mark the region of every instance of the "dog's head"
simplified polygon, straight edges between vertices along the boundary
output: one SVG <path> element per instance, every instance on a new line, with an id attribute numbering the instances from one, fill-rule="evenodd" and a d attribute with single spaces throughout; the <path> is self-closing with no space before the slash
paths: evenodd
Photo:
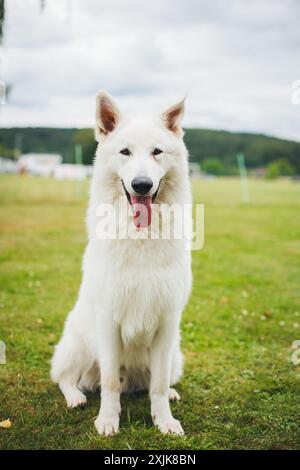
<path id="1" fill-rule="evenodd" d="M 135 215 L 134 220 L 138 221 L 139 227 L 147 227 L 151 222 L 151 207 L 155 200 L 159 200 L 169 176 L 176 172 L 180 172 L 186 165 L 187 152 L 182 137 L 181 121 L 184 113 L 184 100 L 172 106 L 157 116 L 150 118 L 143 117 L 129 120 L 120 111 L 112 97 L 103 91 L 97 93 L 96 104 L 96 139 L 99 143 L 97 157 L 118 180 L 118 190 L 125 193 L 129 203 L 133 206 Z M 141 215 L 144 211 L 145 217 Z"/>

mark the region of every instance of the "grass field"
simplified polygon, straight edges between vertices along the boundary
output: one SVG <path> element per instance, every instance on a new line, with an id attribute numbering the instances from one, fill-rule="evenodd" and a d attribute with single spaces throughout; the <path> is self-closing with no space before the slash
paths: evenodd
<path id="1" fill-rule="evenodd" d="M 145 393 L 122 397 L 121 433 L 111 439 L 97 436 L 93 422 L 98 412 L 99 394 L 89 394 L 86 410 L 68 410 L 58 388 L 49 381 L 49 362 L 55 344 L 60 336 L 65 318 L 75 299 L 80 281 L 81 258 L 85 243 L 84 215 L 86 203 L 87 187 L 80 188 L 76 183 L 12 176 L 0 176 L 0 258 L 1 262 L 0 295 L 0 338 L 7 344 L 7 364 L 0 366 L 0 421 L 9 418 L 12 424 L 9 429 L 0 429 L 0 448 L 39 449 L 291 449 L 300 448 L 300 367 L 291 364 L 292 342 L 300 338 L 299 282 L 300 278 L 300 183 L 285 181 L 270 182 L 250 181 L 251 204 L 242 206 L 239 180 L 198 181 L 193 183 L 195 201 L 205 203 L 205 249 L 193 253 L 194 288 L 189 304 L 184 313 L 182 325 L 183 348 L 185 356 L 185 374 L 178 387 L 183 401 L 172 405 L 174 415 L 180 419 L 186 432 L 185 438 L 162 436 L 151 424 L 149 400 Z"/>

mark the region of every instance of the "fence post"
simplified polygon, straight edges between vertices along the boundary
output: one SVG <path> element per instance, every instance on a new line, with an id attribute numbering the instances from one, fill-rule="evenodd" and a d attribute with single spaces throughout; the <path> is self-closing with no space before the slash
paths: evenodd
<path id="1" fill-rule="evenodd" d="M 83 163 L 83 159 L 82 146 L 80 143 L 76 143 L 78 144 L 75 144 L 75 161 L 76 165 L 82 165 Z M 80 178 L 77 179 L 76 190 L 76 194 L 77 198 L 81 198 L 82 192 L 82 182 Z"/>
<path id="2" fill-rule="evenodd" d="M 248 184 L 248 180 L 246 167 L 245 162 L 245 157 L 243 153 L 238 153 L 237 156 L 237 160 L 238 162 L 240 179 L 242 191 L 242 198 L 244 203 L 247 204 L 250 202 L 250 198 Z"/>

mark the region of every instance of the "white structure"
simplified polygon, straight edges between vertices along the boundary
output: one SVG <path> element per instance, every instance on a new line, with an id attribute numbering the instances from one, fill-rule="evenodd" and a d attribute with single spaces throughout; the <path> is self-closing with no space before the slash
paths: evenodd
<path id="1" fill-rule="evenodd" d="M 0 158 L 0 173 L 17 173 L 18 171 L 18 166 L 16 161 L 7 158 L 1 157 Z"/>
<path id="2" fill-rule="evenodd" d="M 56 166 L 54 170 L 53 175 L 56 179 L 61 179 L 59 180 L 68 179 L 82 180 L 87 177 L 92 175 L 92 171 L 93 167 L 89 165 L 73 164 L 62 164 L 57 166 Z"/>
<path id="3" fill-rule="evenodd" d="M 21 156 L 18 161 L 18 166 L 19 172 L 25 172 L 33 175 L 44 176 L 52 176 L 56 168 L 61 164 L 62 160 L 62 156 L 58 154 L 29 153 Z"/>
<path id="4" fill-rule="evenodd" d="M 190 162 L 189 163 L 189 173 L 191 178 L 200 178 L 202 176 L 201 171 L 200 165 L 198 163 Z"/>

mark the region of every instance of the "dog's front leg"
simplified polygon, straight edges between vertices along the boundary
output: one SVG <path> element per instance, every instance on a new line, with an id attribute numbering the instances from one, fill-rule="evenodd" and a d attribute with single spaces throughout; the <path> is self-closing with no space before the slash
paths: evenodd
<path id="1" fill-rule="evenodd" d="M 157 425 L 161 432 L 165 434 L 170 433 L 182 435 L 185 434 L 179 421 L 173 418 L 170 408 L 168 393 L 169 395 L 170 377 L 171 371 L 172 355 L 174 344 L 173 338 L 175 337 L 175 332 L 170 325 L 163 325 L 157 335 L 152 346 L 150 357 L 151 378 L 150 383 L 151 414 L 154 424 Z"/>
<path id="2" fill-rule="evenodd" d="M 121 348 L 119 330 L 112 318 L 107 318 L 104 322 L 100 322 L 97 326 L 97 331 L 99 358 L 101 381 L 101 404 L 99 414 L 95 422 L 96 428 L 99 434 L 103 434 L 107 436 L 117 433 L 119 429 L 119 417 L 121 409 L 120 402 L 120 350 Z"/>

